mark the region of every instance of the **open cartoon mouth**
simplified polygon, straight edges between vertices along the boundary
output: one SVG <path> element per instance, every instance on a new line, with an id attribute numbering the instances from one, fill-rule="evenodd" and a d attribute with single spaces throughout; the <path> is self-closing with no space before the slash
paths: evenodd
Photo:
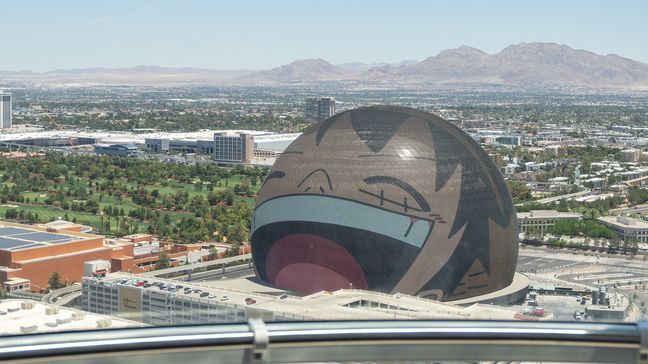
<path id="1" fill-rule="evenodd" d="M 268 200 L 256 208 L 252 229 L 253 253 L 257 271 L 261 278 L 280 287 L 306 293 L 345 288 L 376 289 L 388 291 L 395 285 L 414 260 L 434 227 L 434 221 L 394 212 L 370 205 L 331 196 L 305 195 L 291 195 Z"/>

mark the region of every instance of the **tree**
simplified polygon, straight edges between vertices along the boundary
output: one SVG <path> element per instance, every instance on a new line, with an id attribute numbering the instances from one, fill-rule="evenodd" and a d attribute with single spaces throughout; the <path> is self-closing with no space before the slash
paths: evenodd
<path id="1" fill-rule="evenodd" d="M 531 200 L 532 198 L 531 192 L 525 183 L 507 181 L 507 184 L 511 193 L 512 197 L 515 201 L 522 201 Z"/>
<path id="2" fill-rule="evenodd" d="M 233 204 L 234 198 L 234 193 L 232 189 L 228 189 L 224 191 L 224 200 L 227 205 L 230 206 Z"/>
<path id="3" fill-rule="evenodd" d="M 161 252 L 159 256 L 159 259 L 155 266 L 156 270 L 169 268 L 171 265 L 170 259 L 167 253 L 165 252 Z"/>
<path id="4" fill-rule="evenodd" d="M 249 187 L 245 184 L 236 184 L 234 187 L 234 193 L 238 195 L 245 195 L 248 193 L 248 189 Z"/>
<path id="5" fill-rule="evenodd" d="M 48 285 L 51 290 L 54 290 L 62 288 L 66 285 L 65 284 L 61 282 L 61 277 L 59 273 L 57 272 L 53 272 L 51 276 L 49 277 L 48 281 Z"/>

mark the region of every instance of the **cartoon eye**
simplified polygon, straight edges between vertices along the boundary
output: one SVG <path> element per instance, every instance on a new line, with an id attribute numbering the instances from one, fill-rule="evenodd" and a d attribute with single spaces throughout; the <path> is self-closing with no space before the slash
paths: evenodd
<path id="1" fill-rule="evenodd" d="M 379 194 L 360 188 L 359 191 L 379 199 L 380 205 L 384 206 L 385 201 L 386 202 L 403 207 L 404 212 L 412 211 L 423 212 L 430 212 L 430 206 L 423 196 L 409 184 L 395 177 L 383 176 L 374 176 L 364 179 L 364 181 L 367 185 L 382 184 L 388 184 L 399 188 L 406 192 L 413 199 L 408 201 L 408 197 L 405 197 L 401 200 L 399 200 L 385 196 L 384 190 L 380 190 Z M 412 207 L 412 200 L 414 204 Z"/>
<path id="2" fill-rule="evenodd" d="M 384 206 L 385 203 L 389 203 L 394 205 L 401 206 L 406 213 L 410 211 L 414 211 L 421 212 L 422 210 L 415 206 L 411 206 L 408 202 L 407 196 L 406 198 L 405 196 L 401 202 L 393 198 L 385 196 L 384 190 L 380 190 L 379 194 L 368 191 L 364 189 L 359 189 L 359 191 L 363 193 L 379 199 L 380 206 Z"/>

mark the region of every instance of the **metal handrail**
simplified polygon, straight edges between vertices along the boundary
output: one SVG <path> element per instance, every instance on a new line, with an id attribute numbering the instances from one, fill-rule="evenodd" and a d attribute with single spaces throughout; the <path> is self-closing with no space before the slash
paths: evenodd
<path id="1" fill-rule="evenodd" d="M 639 362 L 642 339 L 640 323 L 630 324 L 494 321 L 333 321 L 325 322 L 266 323 L 268 345 L 260 361 L 270 362 L 388 360 L 515 360 L 585 362 L 632 363 Z M 191 348 L 227 351 L 232 355 L 222 357 L 244 359 L 254 350 L 256 333 L 246 324 L 226 324 L 174 327 L 155 327 L 60 333 L 3 337 L 0 343 L 0 360 L 43 357 L 54 358 L 63 355 L 70 355 L 150 351 L 158 354 L 162 348 L 167 351 Z"/>

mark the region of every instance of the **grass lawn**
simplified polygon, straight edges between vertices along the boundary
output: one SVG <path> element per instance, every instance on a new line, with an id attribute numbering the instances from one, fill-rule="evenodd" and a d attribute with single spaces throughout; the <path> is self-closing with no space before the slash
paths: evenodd
<path id="1" fill-rule="evenodd" d="M 24 198 L 29 198 L 30 202 L 43 203 L 44 201 L 47 197 L 47 193 L 41 192 L 37 192 L 25 191 L 20 193 L 20 195 Z"/>
<path id="2" fill-rule="evenodd" d="M 66 213 L 71 222 L 75 217 L 78 223 L 94 227 L 96 230 L 100 225 L 100 216 L 85 212 L 67 211 L 49 206 L 37 206 L 17 204 L 11 204 L 17 206 L 15 209 L 19 211 L 31 212 L 39 215 L 39 221 L 45 221 L 56 220 L 56 219 L 65 217 Z M 147 232 L 148 226 L 147 222 L 137 222 L 139 228 L 138 232 L 144 233 Z M 0 206 L 0 215 L 5 215 L 6 210 L 15 208 L 4 206 Z M 112 230 L 116 232 L 116 223 L 114 217 L 111 224 Z M 181 214 L 169 213 L 169 215 L 176 216 Z"/>
<path id="3" fill-rule="evenodd" d="M 101 216 L 85 212 L 68 211 L 52 206 L 43 205 L 48 196 L 48 191 L 62 191 L 61 186 L 67 187 L 87 188 L 89 181 L 81 179 L 71 184 L 61 182 L 60 184 L 50 181 L 43 192 L 24 191 L 19 194 L 25 199 L 29 199 L 29 204 L 21 204 L 9 201 L 6 205 L 13 205 L 17 207 L 5 206 L 0 206 L 0 217 L 4 216 L 7 210 L 12 209 L 19 211 L 31 212 L 37 214 L 40 222 L 45 222 L 67 217 L 71 222 L 74 218 L 78 223 L 88 225 L 97 229 L 101 223 Z M 107 206 L 123 208 L 126 214 L 140 206 L 134 203 L 130 197 L 118 198 L 108 195 L 107 191 L 90 193 L 86 199 L 68 196 L 64 196 L 64 201 L 70 204 L 74 202 L 81 203 L 87 200 L 93 200 L 98 202 L 100 212 Z M 179 191 L 186 191 L 189 195 L 189 199 L 199 195 L 206 198 L 210 192 L 209 183 L 205 183 L 202 189 L 197 191 L 193 183 L 181 183 L 177 181 L 170 180 L 166 187 L 160 182 L 142 187 L 148 191 L 158 190 L 161 196 L 175 194 Z M 216 182 L 213 187 L 213 191 L 218 192 L 234 186 L 242 181 L 244 175 L 235 175 L 225 180 L 220 180 L 220 188 Z M 186 212 L 160 211 L 163 215 L 169 215 L 173 220 L 196 217 L 193 213 Z M 255 203 L 255 198 L 235 195 L 235 203 L 243 202 L 253 209 Z M 117 185 L 126 186 L 129 191 L 137 187 L 136 183 L 130 182 L 122 179 L 114 181 Z M 146 232 L 148 228 L 147 222 L 137 222 L 139 232 Z M 0 188 L 12 187 L 15 183 L 9 182 L 0 182 Z M 256 186 L 249 186 L 252 192 L 257 193 L 261 184 L 260 180 Z M 117 225 L 113 217 L 111 226 L 114 230 Z M 94 180 L 94 182 L 105 182 L 104 178 Z"/>
<path id="4" fill-rule="evenodd" d="M 41 206 L 25 205 L 12 203 L 10 204 L 18 206 L 15 209 L 19 211 L 22 210 L 26 212 L 38 213 L 41 221 L 49 221 L 53 219 L 63 218 L 66 213 L 67 213 L 70 219 L 77 218 L 77 222 L 95 226 L 99 225 L 100 221 L 100 217 L 96 215 L 84 212 L 67 211 L 48 206 Z M 12 208 L 4 206 L 0 206 L 0 214 L 4 215 L 7 210 Z"/>

